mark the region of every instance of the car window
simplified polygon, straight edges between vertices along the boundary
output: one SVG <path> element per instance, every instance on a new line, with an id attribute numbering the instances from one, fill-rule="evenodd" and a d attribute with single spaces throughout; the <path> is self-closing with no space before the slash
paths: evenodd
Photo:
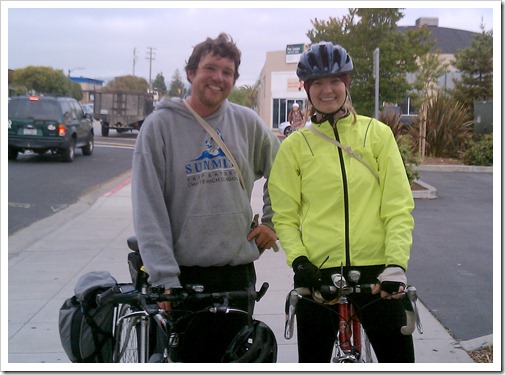
<path id="1" fill-rule="evenodd" d="M 84 112 L 83 110 L 77 101 L 70 101 L 71 105 L 75 112 L 78 119 L 82 119 L 84 116 Z"/>
<path id="2" fill-rule="evenodd" d="M 57 103 L 53 101 L 20 99 L 18 100 L 14 99 L 14 100 L 9 101 L 8 110 L 8 114 L 9 118 L 16 118 L 46 120 L 59 120 L 59 107 Z"/>
<path id="3" fill-rule="evenodd" d="M 77 114 L 74 107 L 72 106 L 70 102 L 66 101 L 62 101 L 61 104 L 62 104 L 63 114 L 64 121 L 76 121 L 77 119 Z"/>

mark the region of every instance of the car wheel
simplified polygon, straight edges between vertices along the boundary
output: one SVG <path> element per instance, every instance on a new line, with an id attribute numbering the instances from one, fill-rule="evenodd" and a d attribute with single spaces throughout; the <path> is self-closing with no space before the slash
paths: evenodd
<path id="1" fill-rule="evenodd" d="M 63 150 L 62 159 L 65 162 L 71 162 L 74 160 L 75 152 L 75 142 L 76 141 L 72 140 L 67 148 Z"/>
<path id="2" fill-rule="evenodd" d="M 287 126 L 284 131 L 284 135 L 287 137 L 288 136 L 292 133 L 292 129 L 291 126 Z"/>
<path id="3" fill-rule="evenodd" d="M 82 151 L 83 155 L 88 156 L 92 155 L 94 148 L 94 138 L 92 135 L 88 140 L 86 146 L 82 147 Z"/>
<path id="4" fill-rule="evenodd" d="M 12 147 L 9 147 L 8 150 L 8 160 L 16 160 L 18 155 L 18 150 Z"/>

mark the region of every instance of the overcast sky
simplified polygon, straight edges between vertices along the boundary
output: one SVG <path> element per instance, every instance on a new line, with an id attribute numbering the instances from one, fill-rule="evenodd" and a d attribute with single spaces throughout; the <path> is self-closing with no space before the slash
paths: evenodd
<path id="1" fill-rule="evenodd" d="M 135 75 L 149 79 L 148 47 L 153 47 L 152 79 L 162 72 L 168 85 L 176 69 L 180 70 L 185 82 L 184 67 L 194 45 L 209 37 L 215 37 L 221 32 L 227 32 L 233 37 L 242 52 L 242 63 L 239 70 L 241 75 L 237 85 L 252 84 L 258 79 L 268 51 L 284 50 L 287 44 L 308 43 L 306 32 L 312 28 L 311 19 L 326 20 L 348 14 L 348 7 L 369 7 L 371 3 L 356 1 L 349 3 L 339 1 L 225 2 L 208 2 L 213 6 L 205 9 L 202 2 L 52 2 L 36 2 L 2 1 L 2 75 L 6 66 L 11 70 L 28 66 L 48 66 L 63 70 L 66 74 L 71 70 L 71 75 L 106 80 L 116 76 L 133 74 L 134 47 L 136 51 Z M 478 32 L 483 21 L 486 31 L 496 28 L 500 31 L 500 1 L 443 2 L 428 1 L 379 2 L 386 7 L 409 7 L 404 9 L 404 17 L 398 24 L 402 26 L 412 26 L 419 17 L 439 17 L 439 26 Z M 5 47 L 8 41 L 7 57 Z"/>

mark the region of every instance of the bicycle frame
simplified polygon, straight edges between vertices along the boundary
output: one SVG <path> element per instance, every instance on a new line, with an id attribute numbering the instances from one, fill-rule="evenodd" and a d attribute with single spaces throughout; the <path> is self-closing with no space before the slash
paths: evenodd
<path id="1" fill-rule="evenodd" d="M 343 363 L 372 362 L 371 348 L 370 343 L 364 332 L 359 319 L 355 311 L 354 305 L 348 301 L 347 297 L 341 297 L 337 307 L 338 313 L 338 328 L 337 339 L 335 342 L 335 352 L 331 362 L 338 363 Z"/>
<path id="2" fill-rule="evenodd" d="M 355 307 L 345 296 L 341 296 L 334 304 L 337 304 L 338 324 L 338 329 L 335 336 L 335 348 L 332 362 L 337 363 L 350 362 L 354 363 L 361 362 L 372 362 L 371 347 L 362 327 L 359 318 L 355 312 Z M 284 337 L 289 340 L 293 337 L 294 327 L 294 319 L 296 312 L 296 306 L 299 300 L 312 295 L 312 292 L 307 288 L 297 288 L 289 292 L 286 303 L 287 311 Z M 310 300 L 315 303 L 320 303 L 314 301 Z"/>

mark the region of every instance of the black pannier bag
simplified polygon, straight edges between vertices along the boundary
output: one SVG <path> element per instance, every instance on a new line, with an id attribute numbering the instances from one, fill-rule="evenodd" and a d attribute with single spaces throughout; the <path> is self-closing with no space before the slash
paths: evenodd
<path id="1" fill-rule="evenodd" d="M 114 304 L 96 305 L 96 295 L 116 286 L 117 282 L 108 271 L 94 271 L 81 276 L 76 285 L 74 291 L 75 295 L 64 302 L 59 312 L 59 332 L 62 345 L 71 362 L 95 362 L 104 363 L 113 361 L 113 326 Z"/>

